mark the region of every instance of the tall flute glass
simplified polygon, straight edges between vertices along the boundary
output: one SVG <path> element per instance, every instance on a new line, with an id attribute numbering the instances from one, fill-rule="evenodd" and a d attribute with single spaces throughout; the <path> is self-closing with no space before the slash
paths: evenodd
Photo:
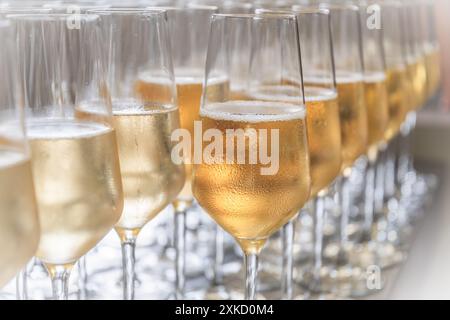
<path id="1" fill-rule="evenodd" d="M 135 291 L 135 252 L 136 240 L 142 228 L 176 198 L 184 185 L 185 176 L 182 164 L 177 164 L 172 161 L 171 150 L 174 144 L 171 140 L 171 132 L 179 128 L 179 119 L 166 13 L 161 10 L 112 8 L 89 11 L 100 15 L 106 38 L 104 44 L 107 48 L 106 53 L 108 66 L 107 71 L 108 93 L 112 102 L 112 121 L 117 134 L 125 203 L 121 218 L 115 227 L 122 245 L 123 263 L 123 295 L 126 300 L 134 299 Z M 90 119 L 98 117 L 98 113 L 94 105 L 78 105 L 78 117 Z M 143 86 L 147 86 L 147 90 L 143 92 Z"/>
<path id="2" fill-rule="evenodd" d="M 375 186 L 375 168 L 379 152 L 385 148 L 385 133 L 388 127 L 389 119 L 389 115 L 386 68 L 385 54 L 383 48 L 383 35 L 381 27 L 381 21 L 372 20 L 375 14 L 381 15 L 381 7 L 363 0 L 359 3 L 362 31 L 362 35 L 364 66 L 364 78 L 365 100 L 367 109 L 368 123 L 368 149 L 367 153 L 368 161 L 368 166 L 366 174 L 366 181 L 363 230 L 362 240 L 367 242 L 371 237 L 371 231 L 374 218 L 373 206 L 374 200 L 373 198 Z"/>
<path id="3" fill-rule="evenodd" d="M 206 55 L 208 43 L 210 26 L 210 17 L 217 11 L 217 7 L 211 6 L 188 5 L 177 7 L 160 7 L 167 11 L 174 69 L 180 115 L 180 128 L 187 129 L 192 135 L 194 131 L 194 121 L 199 118 L 200 103 L 204 78 Z M 186 155 L 186 182 L 183 189 L 179 195 L 173 202 L 174 210 L 174 243 L 176 254 L 175 266 L 176 274 L 176 281 L 175 294 L 177 299 L 183 299 L 185 288 L 185 260 L 186 248 L 185 244 L 186 230 L 186 216 L 193 203 L 191 182 L 192 174 L 191 156 Z M 219 75 L 215 82 L 211 82 L 211 93 L 220 97 L 224 95 L 225 79 L 223 75 Z M 145 74 L 142 74 L 139 90 L 144 98 L 153 91 L 153 84 L 145 79 Z"/>
<path id="4" fill-rule="evenodd" d="M 340 116 L 342 147 L 342 178 L 338 186 L 340 197 L 340 214 L 338 252 L 335 267 L 341 277 L 335 280 L 331 279 L 332 287 L 336 287 L 340 294 L 349 281 L 348 277 L 353 267 L 349 262 L 349 254 L 352 250 L 352 244 L 349 238 L 349 231 L 353 196 L 351 192 L 351 183 L 350 179 L 355 161 L 366 153 L 368 138 L 368 125 L 367 110 L 365 98 L 362 38 L 361 22 L 359 8 L 351 5 L 324 5 L 330 10 L 331 20 L 336 78 Z M 340 288 L 343 283 L 344 288 Z"/>
<path id="5" fill-rule="evenodd" d="M 328 193 L 328 188 L 340 173 L 341 163 L 341 144 L 339 112 L 334 77 L 333 60 L 331 43 L 330 22 L 329 10 L 323 9 L 310 9 L 294 6 L 291 11 L 287 11 L 267 9 L 256 9 L 257 13 L 290 13 L 296 15 L 299 23 L 299 39 L 301 50 L 303 77 L 305 84 L 304 90 L 307 113 L 308 140 L 310 157 L 311 183 L 311 191 L 310 200 L 314 202 L 314 232 L 316 248 L 315 263 L 317 270 L 321 267 L 322 249 L 323 221 L 325 217 L 325 198 Z M 293 243 L 294 239 L 293 220 L 283 227 L 282 234 L 283 253 L 282 266 L 282 294 L 284 299 L 291 299 L 293 295 Z M 287 93 L 294 88 L 292 84 L 302 83 L 297 79 L 286 79 L 286 86 L 281 88 Z M 324 86 L 315 86 L 307 83 L 321 81 Z"/>
<path id="6" fill-rule="evenodd" d="M 44 9 L 50 10 L 55 13 L 76 14 L 81 14 L 85 13 L 89 10 L 107 8 L 111 5 L 107 5 L 105 1 L 96 0 L 88 1 L 82 1 L 78 2 L 69 0 L 67 1 L 58 1 L 46 2 L 44 5 Z M 87 266 L 86 256 L 82 256 L 79 260 L 77 264 L 77 283 L 79 299 L 82 300 L 88 299 L 92 291 L 89 287 L 89 277 L 88 273 Z"/>
<path id="7" fill-rule="evenodd" d="M 401 5 L 400 10 L 403 34 L 405 44 L 404 48 L 406 65 L 406 72 L 405 76 L 407 85 L 406 92 L 406 109 L 407 113 L 401 126 L 400 131 L 391 161 L 394 169 L 394 178 L 389 180 L 390 184 L 388 201 L 395 204 L 398 208 L 398 213 L 390 220 L 391 234 L 395 235 L 393 243 L 398 254 L 386 266 L 391 266 L 400 262 L 405 255 L 408 245 L 408 239 L 411 235 L 412 229 L 412 224 L 417 218 L 416 214 L 419 210 L 426 192 L 414 194 L 419 188 L 415 187 L 420 184 L 425 185 L 424 179 L 415 171 L 411 154 L 412 133 L 416 123 L 417 111 L 425 105 L 427 100 L 427 91 L 428 77 L 426 65 L 426 47 L 423 40 L 425 27 L 420 17 L 422 9 L 418 2 L 412 1 Z"/>
<path id="8" fill-rule="evenodd" d="M 323 266 L 324 232 L 324 226 L 326 215 L 326 198 L 331 195 L 329 189 L 334 189 L 332 185 L 339 175 L 342 164 L 342 145 L 340 112 L 335 77 L 334 60 L 332 48 L 331 25 L 330 11 L 326 9 L 304 9 L 294 6 L 293 8 L 297 13 L 299 20 L 304 78 L 308 128 L 308 138 L 310 151 L 312 186 L 311 199 L 313 203 L 313 227 L 314 255 L 312 277 L 308 286 L 314 291 L 320 291 L 321 281 L 321 271 Z"/>
<path id="9" fill-rule="evenodd" d="M 26 1 L 20 6 L 11 6 L 9 5 L 0 7 L 0 16 L 6 17 L 11 14 L 17 14 L 36 13 L 43 14 L 50 13 L 52 10 L 48 8 L 43 8 L 38 5 L 34 3 L 29 3 Z M 16 300 L 26 300 L 29 298 L 28 295 L 27 283 L 28 279 L 28 270 L 27 272 L 28 265 L 16 276 Z M 31 261 L 30 265 L 33 263 Z"/>
<path id="10" fill-rule="evenodd" d="M 383 37 L 381 19 L 381 6 L 364 0 L 359 2 L 360 14 L 361 21 L 364 65 L 364 94 L 368 119 L 368 136 L 367 165 L 364 175 L 363 203 L 361 207 L 363 219 L 360 239 L 356 239 L 355 247 L 352 251 L 352 260 L 356 268 L 360 268 L 360 273 L 353 279 L 350 294 L 354 296 L 366 295 L 373 292 L 366 285 L 366 277 L 361 277 L 374 262 L 366 257 L 377 247 L 372 237 L 372 229 L 374 225 L 375 215 L 376 168 L 379 155 L 386 147 L 385 133 L 388 127 L 389 119 L 388 91 L 385 54 L 383 48 Z"/>
<path id="11" fill-rule="evenodd" d="M 408 59 L 412 63 L 408 63 L 408 67 L 411 86 L 411 94 L 410 111 L 402 128 L 399 148 L 397 178 L 399 186 L 404 186 L 403 190 L 412 190 L 409 192 L 403 192 L 401 195 L 403 203 L 407 208 L 403 224 L 406 224 L 406 231 L 420 217 L 419 213 L 427 192 L 429 192 L 428 184 L 425 176 L 421 175 L 415 170 L 412 154 L 412 134 L 416 124 L 417 112 L 428 104 L 438 88 L 439 84 L 439 50 L 436 41 L 433 18 L 433 12 L 434 4 L 430 1 L 415 1 L 408 4 L 405 8 L 408 18 L 408 27 L 406 30 L 406 38 L 411 45 L 408 45 Z M 421 184 L 427 188 L 421 192 L 425 188 L 418 188 Z"/>
<path id="12" fill-rule="evenodd" d="M 408 111 L 408 92 L 410 84 L 407 70 L 406 49 L 406 44 L 401 12 L 401 3 L 394 1 L 387 1 L 380 4 L 383 39 L 383 49 L 387 71 L 388 123 L 384 136 L 386 143 L 386 148 L 380 152 L 376 170 L 374 201 L 375 229 L 373 239 L 376 239 L 376 247 L 374 260 L 381 267 L 388 265 L 390 260 L 396 259 L 397 254 L 387 237 L 390 232 L 392 225 L 391 221 L 394 215 L 387 209 L 387 200 L 391 198 L 393 194 L 392 180 L 395 179 L 395 157 L 393 151 L 393 145 Z"/>
<path id="13" fill-rule="evenodd" d="M 329 10 L 333 52 L 334 73 L 338 98 L 341 144 L 341 165 L 340 172 L 344 176 L 336 181 L 336 188 L 339 193 L 340 220 L 338 224 L 339 236 L 339 252 L 335 262 L 328 268 L 322 263 L 323 247 L 323 212 L 324 202 L 318 204 L 314 233 L 315 247 L 315 259 L 312 279 L 306 283 L 310 290 L 317 293 L 329 292 L 335 289 L 336 281 L 331 275 L 333 269 L 344 267 L 348 269 L 348 240 L 347 227 L 349 223 L 351 203 L 349 178 L 355 161 L 366 152 L 368 135 L 367 114 L 364 96 L 364 83 L 360 17 L 358 6 L 347 5 L 321 4 L 317 7 Z M 305 86 L 330 88 L 330 81 L 329 77 L 305 77 Z"/>
<path id="14" fill-rule="evenodd" d="M 39 242 L 40 232 L 35 193 L 32 178 L 30 150 L 25 135 L 24 116 L 17 91 L 16 71 L 14 61 L 15 56 L 13 32 L 10 22 L 4 19 L 0 19 L 0 37 L 3 43 L 0 53 L 0 80 L 2 84 L 0 88 L 0 231 L 2 242 L 2 248 L 0 252 L 0 288 L 6 284 L 32 257 L 35 253 Z"/>
<path id="15" fill-rule="evenodd" d="M 309 155 L 307 143 L 305 113 L 301 82 L 302 78 L 296 15 L 275 14 L 265 15 L 240 14 L 213 14 L 206 67 L 206 76 L 199 122 L 208 138 L 204 139 L 202 151 L 195 160 L 193 186 L 193 194 L 201 206 L 223 229 L 232 235 L 243 250 L 246 269 L 246 282 L 245 299 L 255 299 L 259 255 L 267 239 L 295 216 L 309 197 L 310 189 Z M 219 98 L 210 87 L 220 74 L 226 74 L 230 94 Z M 285 92 L 278 89 L 285 84 L 286 79 L 299 79 L 299 83 L 291 84 L 297 88 L 287 102 Z M 267 157 L 269 149 L 272 156 Z M 272 198 L 280 200 L 273 203 Z"/>
<path id="16" fill-rule="evenodd" d="M 20 91 L 27 119 L 27 134 L 30 141 L 33 171 L 41 228 L 41 239 L 36 256 L 44 263 L 52 280 L 54 299 L 68 299 L 68 282 L 71 270 L 77 260 L 95 246 L 113 227 L 120 217 L 123 205 L 123 198 L 116 138 L 114 129 L 108 121 L 86 121 L 75 118 L 75 107 L 85 102 L 96 104 L 105 114 L 104 119 L 110 119 L 111 107 L 105 96 L 105 83 L 101 49 L 99 45 L 102 41 L 98 15 L 83 15 L 77 16 L 62 14 L 26 14 L 9 16 L 17 32 L 17 60 L 19 65 Z"/>

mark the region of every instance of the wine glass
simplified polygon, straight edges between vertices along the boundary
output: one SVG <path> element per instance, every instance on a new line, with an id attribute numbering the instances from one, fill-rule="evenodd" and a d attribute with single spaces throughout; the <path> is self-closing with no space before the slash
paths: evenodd
<path id="1" fill-rule="evenodd" d="M 324 230 L 327 217 L 331 215 L 327 208 L 327 199 L 334 197 L 334 182 L 340 174 L 342 163 L 342 147 L 339 103 L 336 86 L 331 33 L 331 18 L 329 9 L 303 8 L 299 6 L 292 6 L 299 19 L 300 34 L 307 114 L 309 150 L 310 150 L 312 186 L 311 199 L 311 204 L 313 220 L 313 230 L 314 254 L 312 270 L 308 270 L 304 273 L 302 282 L 313 292 L 321 291 L 321 275 L 323 271 Z"/>
<path id="2" fill-rule="evenodd" d="M 297 22 L 295 15 L 214 14 L 212 20 L 206 67 L 206 77 L 200 113 L 202 132 L 209 133 L 203 143 L 203 161 L 196 161 L 194 167 L 193 194 L 200 205 L 224 230 L 232 235 L 243 250 L 246 269 L 246 299 L 255 299 L 258 264 L 258 256 L 269 236 L 278 230 L 295 216 L 307 200 L 310 190 L 309 156 L 306 133 L 305 111 L 301 81 L 302 77 Z M 218 76 L 226 73 L 229 95 L 217 96 L 211 85 L 215 83 Z M 292 84 L 296 89 L 294 94 L 286 100 L 283 90 L 277 90 L 286 80 L 294 78 L 301 82 Z M 271 167 L 265 158 L 265 166 L 261 161 L 268 149 L 278 153 L 274 157 L 276 167 Z M 207 143 L 212 139 L 218 143 L 214 149 Z M 270 197 L 277 197 L 280 201 L 272 202 Z M 262 158 L 258 159 L 257 150 Z"/>
<path id="3" fill-rule="evenodd" d="M 37 13 L 42 14 L 46 14 L 52 12 L 52 9 L 46 8 L 41 7 L 42 2 L 36 3 L 34 2 L 30 3 L 26 1 L 20 6 L 5 6 L 0 7 L 0 15 L 6 17 L 11 14 Z M 35 261 L 30 261 L 32 262 L 23 269 L 17 276 L 16 281 L 16 300 L 27 300 L 29 297 L 27 288 L 28 272 L 27 268 L 35 264 Z"/>
<path id="4" fill-rule="evenodd" d="M 17 59 L 19 66 L 20 93 L 27 120 L 27 135 L 30 141 L 33 173 L 41 228 L 41 239 L 36 255 L 45 265 L 52 280 L 53 295 L 54 299 L 68 299 L 68 277 L 76 261 L 96 245 L 113 227 L 120 217 L 123 206 L 123 194 L 115 132 L 110 123 L 111 108 L 107 94 L 100 43 L 102 42 L 99 17 L 95 15 L 39 14 L 9 15 L 17 33 Z M 76 118 L 75 108 L 86 103 L 94 105 L 104 113 L 104 118 L 87 121 Z"/>
<path id="5" fill-rule="evenodd" d="M 331 244 L 336 247 L 336 256 L 328 258 L 328 264 L 324 264 L 324 222 L 325 213 L 329 216 L 335 215 L 336 208 L 324 209 L 326 202 L 317 198 L 319 202 L 316 206 L 314 238 L 314 262 L 311 270 L 305 273 L 303 282 L 311 293 L 328 293 L 339 289 L 337 279 L 333 275 L 340 269 L 348 269 L 352 267 L 348 264 L 348 248 L 350 243 L 347 230 L 349 226 L 350 212 L 352 205 L 350 178 L 355 161 L 366 152 L 368 135 L 367 114 L 364 96 L 364 83 L 360 17 L 358 7 L 353 5 L 345 5 L 323 3 L 309 7 L 329 10 L 333 53 L 332 67 L 328 71 L 318 76 L 308 76 L 305 70 L 304 87 L 334 88 L 334 84 L 338 95 L 337 99 L 339 111 L 339 115 L 341 143 L 341 164 L 340 171 L 343 177 L 337 180 L 332 186 L 328 185 L 330 191 L 337 190 L 337 194 L 329 197 L 338 202 L 340 214 L 340 221 L 334 222 L 338 239 Z M 294 8 L 302 8 L 302 6 L 294 6 Z M 305 64 L 306 66 L 315 64 Z"/>
<path id="6" fill-rule="evenodd" d="M 303 275 L 307 281 L 313 282 L 314 273 L 322 268 L 323 242 L 323 231 L 325 215 L 325 204 L 326 198 L 329 194 L 329 188 L 333 182 L 340 174 L 341 162 L 341 142 L 339 113 L 334 74 L 330 27 L 330 20 L 329 11 L 325 9 L 305 8 L 298 6 L 293 6 L 291 11 L 268 9 L 257 9 L 256 13 L 288 13 L 295 14 L 299 22 L 299 40 L 301 49 L 303 78 L 305 83 L 304 90 L 307 114 L 308 141 L 310 157 L 311 185 L 311 192 L 310 199 L 315 212 L 311 213 L 314 218 L 314 242 L 315 246 L 314 269 L 308 280 L 307 271 Z M 293 222 L 283 226 L 282 235 L 282 293 L 284 299 L 291 299 L 293 295 L 293 245 L 294 237 Z M 286 79 L 287 84 L 301 83 L 299 79 Z M 320 81 L 323 85 L 319 86 L 309 84 Z M 293 88 L 284 87 L 286 93 Z"/>
<path id="7" fill-rule="evenodd" d="M 218 10 L 216 6 L 188 5 L 174 7 L 157 7 L 167 11 L 172 54 L 180 115 L 181 128 L 187 129 L 192 135 L 194 131 L 194 121 L 198 119 L 204 78 L 206 57 L 209 35 L 211 15 Z M 173 204 L 175 210 L 174 217 L 175 274 L 176 279 L 175 294 L 177 299 L 182 299 L 185 293 L 186 237 L 186 215 L 193 205 L 193 200 L 191 184 L 192 171 L 191 158 L 194 149 L 191 149 L 191 156 L 186 155 L 186 182 L 183 189 Z M 211 82 L 211 93 L 220 97 L 225 94 L 226 79 L 219 75 L 215 82 Z M 145 79 L 144 73 L 138 89 L 144 97 L 152 93 L 153 84 Z"/>
<path id="8" fill-rule="evenodd" d="M 415 171 L 411 150 L 412 139 L 411 135 L 416 125 L 417 111 L 424 106 L 427 100 L 427 86 L 426 55 L 423 32 L 425 28 L 420 17 L 421 6 L 415 0 L 401 5 L 400 12 L 404 41 L 404 49 L 406 68 L 405 80 L 406 86 L 405 90 L 406 96 L 406 116 L 401 126 L 396 147 L 391 154 L 394 162 L 393 168 L 394 178 L 389 180 L 389 200 L 397 209 L 397 214 L 391 214 L 392 218 L 390 220 L 391 234 L 395 235 L 393 242 L 396 255 L 392 255 L 390 263 L 384 264 L 386 268 L 402 261 L 405 257 L 408 245 L 408 240 L 412 232 L 412 225 L 418 218 L 417 213 L 422 205 L 421 200 L 426 192 L 415 194 L 414 190 L 425 189 L 419 185 L 426 186 L 426 181 Z"/>
<path id="9" fill-rule="evenodd" d="M 411 150 L 412 140 L 411 136 L 416 126 L 417 111 L 427 105 L 439 86 L 439 56 L 433 24 L 433 3 L 429 1 L 415 1 L 405 5 L 405 11 L 407 27 L 405 34 L 408 43 L 407 50 L 408 67 L 410 82 L 410 95 L 411 99 L 409 104 L 410 110 L 402 127 L 399 145 L 399 150 L 397 176 L 399 187 L 402 192 L 400 200 L 406 208 L 403 221 L 405 232 L 422 217 L 420 213 L 427 195 L 432 188 L 427 176 L 418 173 L 415 169 Z"/>
<path id="10" fill-rule="evenodd" d="M 161 10 L 153 10 L 134 8 L 111 8 L 88 11 L 100 15 L 106 39 L 103 44 L 108 48 L 106 53 L 108 62 L 107 79 L 113 114 L 112 122 L 117 133 L 125 202 L 122 216 L 115 228 L 122 243 L 123 265 L 123 287 L 124 299 L 129 300 L 134 299 L 135 291 L 135 252 L 136 240 L 142 228 L 176 198 L 184 185 L 185 175 L 182 164 L 173 163 L 171 156 L 172 148 L 175 144 L 171 139 L 171 132 L 179 128 L 179 118 L 166 13 Z M 98 112 L 90 105 L 80 105 L 77 110 L 80 117 L 91 119 L 98 117 Z"/>
<path id="11" fill-rule="evenodd" d="M 2 18 L 0 22 L 0 34 L 3 44 L 0 54 L 0 74 L 2 85 L 0 89 L 0 222 L 0 232 L 3 240 L 2 249 L 0 253 L 0 288 L 4 286 L 35 254 L 39 242 L 40 232 L 36 200 L 32 177 L 30 151 L 25 134 L 24 119 L 23 111 L 17 91 L 16 71 L 14 61 L 15 50 L 13 38 L 14 34 L 9 21 Z"/>
<path id="12" fill-rule="evenodd" d="M 371 243 L 374 254 L 372 261 L 381 267 L 388 266 L 392 260 L 397 261 L 401 260 L 403 255 L 395 249 L 390 240 L 395 232 L 395 218 L 398 214 L 389 208 L 396 207 L 388 204 L 395 192 L 395 165 L 396 157 L 394 151 L 395 139 L 400 131 L 401 126 L 406 117 L 408 106 L 408 92 L 410 85 L 407 68 L 405 30 L 402 15 L 402 8 L 400 2 L 390 1 L 379 3 L 382 29 L 383 49 L 386 68 L 386 78 L 388 105 L 388 124 L 384 134 L 385 144 L 380 150 L 376 167 L 373 200 L 374 219 L 375 223 L 372 238 L 375 242 Z"/>
<path id="13" fill-rule="evenodd" d="M 385 55 L 383 48 L 383 37 L 381 21 L 373 19 L 381 16 L 381 5 L 363 0 L 358 3 L 361 18 L 364 67 L 364 93 L 368 119 L 368 139 L 367 166 L 365 172 L 363 172 L 364 186 L 362 201 L 360 210 L 363 217 L 361 235 L 356 241 L 350 254 L 350 258 L 355 268 L 360 270 L 351 282 L 350 296 L 361 296 L 373 293 L 366 285 L 367 277 L 363 274 L 373 265 L 377 263 L 373 258 L 373 253 L 376 248 L 376 243 L 372 237 L 372 229 L 376 220 L 374 207 L 376 184 L 376 171 L 379 154 L 385 150 L 386 146 L 385 133 L 388 127 L 389 121 L 388 90 Z"/>

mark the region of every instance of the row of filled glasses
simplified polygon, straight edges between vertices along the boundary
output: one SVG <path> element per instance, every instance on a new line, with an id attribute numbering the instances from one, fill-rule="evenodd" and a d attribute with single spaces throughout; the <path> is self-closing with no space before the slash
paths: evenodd
<path id="1" fill-rule="evenodd" d="M 4 44 L 0 52 L 2 86 L 0 90 L 0 215 L 3 244 L 0 253 L 0 286 L 6 284 L 33 255 L 45 266 L 51 279 L 54 299 L 68 299 L 68 279 L 75 263 L 96 245 L 113 228 L 122 243 L 123 299 L 133 299 L 136 285 L 135 262 L 136 241 L 141 230 L 168 205 L 174 206 L 173 243 L 175 250 L 175 298 L 185 298 L 186 238 L 186 218 L 199 214 L 195 202 L 238 242 L 245 260 L 245 298 L 255 299 L 259 255 L 269 238 L 281 229 L 282 248 L 266 247 L 282 260 L 281 298 L 291 299 L 297 283 L 311 292 L 332 292 L 344 288 L 353 296 L 368 291 L 359 282 L 353 287 L 355 270 L 375 266 L 388 267 L 401 261 L 407 248 L 409 231 L 423 202 L 422 177 L 416 173 L 407 147 L 418 110 L 436 95 L 440 84 L 439 49 L 433 24 L 433 1 L 356 1 L 352 4 L 300 1 L 239 3 L 235 2 L 182 4 L 172 1 L 124 1 L 118 5 L 86 0 L 77 4 L 60 1 L 16 1 L 2 4 L 0 30 Z M 294 256 L 294 235 L 306 231 L 314 236 L 305 243 L 313 246 L 310 267 L 304 267 Z M 215 242 L 216 276 L 221 271 L 224 246 L 220 228 L 216 228 L 208 241 Z M 17 276 L 19 297 L 26 291 L 26 270 Z M 312 217 L 312 224 L 305 223 L 305 217 Z M 223 285 L 218 279 L 211 286 Z"/>

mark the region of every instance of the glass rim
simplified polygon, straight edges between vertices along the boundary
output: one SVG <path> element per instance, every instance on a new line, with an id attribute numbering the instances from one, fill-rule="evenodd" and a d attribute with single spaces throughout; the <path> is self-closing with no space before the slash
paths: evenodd
<path id="1" fill-rule="evenodd" d="M 189 3 L 179 6 L 169 6 L 171 5 L 165 6 L 164 5 L 158 6 L 159 5 L 151 6 L 145 7 L 150 10 L 159 9 L 161 9 L 167 11 L 191 11 L 212 12 L 217 12 L 219 8 L 218 6 L 196 4 Z"/>
<path id="2" fill-rule="evenodd" d="M 222 3 L 222 7 L 227 8 L 233 7 L 238 8 L 253 8 L 254 6 L 252 2 L 236 2 L 228 0 L 226 0 Z"/>
<path id="3" fill-rule="evenodd" d="M 6 19 L 16 20 L 39 21 L 63 21 L 68 18 L 73 18 L 75 15 L 79 19 L 85 21 L 90 22 L 98 20 L 100 16 L 96 14 L 85 14 L 87 13 L 80 14 L 56 13 L 48 13 L 43 14 L 35 13 L 26 13 L 22 14 L 8 14 Z"/>
<path id="4" fill-rule="evenodd" d="M 73 7 L 77 7 L 82 9 L 91 8 L 93 9 L 98 8 L 109 8 L 112 6 L 107 4 L 100 5 L 102 4 L 88 4 L 84 3 L 68 2 L 64 2 L 60 3 L 56 2 L 54 3 L 48 3 L 43 5 L 43 8 L 57 9 L 61 9 Z"/>
<path id="5" fill-rule="evenodd" d="M 46 13 L 51 13 L 51 12 L 53 9 L 49 7 L 27 7 L 29 6 L 21 7 L 12 7 L 6 6 L 4 7 L 0 6 L 0 14 L 5 13 L 13 13 L 11 12 L 26 13 L 28 12 L 33 13 L 41 13 L 39 12 Z"/>
<path id="6" fill-rule="evenodd" d="M 296 15 L 307 14 L 318 14 L 329 15 L 330 11 L 327 9 L 323 8 L 305 7 L 297 8 L 297 6 L 302 6 L 300 5 L 295 5 L 290 9 L 283 9 L 259 8 L 255 9 L 255 14 L 259 11 L 264 11 L 261 13 L 277 13 L 292 14 Z"/>
<path id="7" fill-rule="evenodd" d="M 334 10 L 346 10 L 359 12 L 359 7 L 356 5 L 349 3 L 337 4 L 339 3 L 321 3 L 316 7 L 329 10 L 330 12 Z"/>
<path id="8" fill-rule="evenodd" d="M 167 11 L 162 8 L 154 7 L 156 8 L 144 8 L 134 7 L 120 8 L 108 7 L 110 8 L 106 8 L 88 9 L 86 12 L 90 14 L 105 15 L 109 14 L 110 15 L 129 15 L 133 14 L 140 15 L 160 15 L 166 13 L 166 12 Z"/>
<path id="9" fill-rule="evenodd" d="M 276 14 L 277 13 L 272 14 L 264 15 L 253 13 L 246 14 L 244 13 L 240 14 L 224 13 L 217 13 L 212 15 L 212 18 L 221 18 L 242 19 L 246 20 L 255 19 L 279 19 L 292 20 L 296 20 L 296 16 L 295 13 L 290 13 L 286 14 L 282 13 Z"/>
<path id="10" fill-rule="evenodd" d="M 393 8 L 401 8 L 404 4 L 404 3 L 398 0 L 385 0 L 385 1 L 373 3 L 373 4 L 377 4 L 380 8 L 386 7 Z"/>

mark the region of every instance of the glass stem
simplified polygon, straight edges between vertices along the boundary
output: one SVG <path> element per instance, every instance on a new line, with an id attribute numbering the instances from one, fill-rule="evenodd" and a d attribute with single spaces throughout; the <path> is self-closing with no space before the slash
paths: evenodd
<path id="1" fill-rule="evenodd" d="M 320 275 L 323 263 L 322 259 L 323 257 L 323 234 L 324 230 L 325 208 L 325 199 L 321 196 L 317 196 L 314 201 L 314 213 L 313 217 L 314 221 L 314 231 L 313 235 L 314 247 L 314 282 L 318 285 L 320 282 Z"/>
<path id="2" fill-rule="evenodd" d="M 27 266 L 25 266 L 19 273 L 16 277 L 16 299 L 19 300 L 28 300 L 27 280 L 28 274 Z"/>
<path id="3" fill-rule="evenodd" d="M 244 258 L 244 262 L 246 270 L 246 283 L 245 300 L 255 300 L 256 296 L 257 275 L 258 271 L 258 254 L 254 253 L 245 253 Z"/>
<path id="4" fill-rule="evenodd" d="M 385 189 L 385 177 L 386 155 L 386 146 L 384 146 L 380 153 L 376 164 L 375 181 L 374 205 L 375 214 L 382 216 L 384 207 Z"/>
<path id="5" fill-rule="evenodd" d="M 175 270 L 176 274 L 175 285 L 175 289 L 176 299 L 180 300 L 184 298 L 185 282 L 185 256 L 186 252 L 185 248 L 186 228 L 186 209 L 181 211 L 176 211 L 174 215 L 174 243 L 176 255 L 175 260 Z"/>
<path id="6" fill-rule="evenodd" d="M 388 149 L 386 154 L 385 171 L 385 200 L 389 200 L 395 196 L 396 180 L 396 156 L 395 151 L 397 144 L 397 139 L 393 141 L 391 145 Z"/>
<path id="7" fill-rule="evenodd" d="M 282 243 L 282 289 L 283 299 L 289 300 L 292 299 L 293 293 L 293 253 L 294 231 L 294 223 L 292 220 L 281 229 Z"/>
<path id="8" fill-rule="evenodd" d="M 53 300 L 68 300 L 69 290 L 68 286 L 69 282 L 70 274 L 74 264 L 68 264 L 66 265 L 46 265 L 48 271 L 52 282 Z"/>
<path id="9" fill-rule="evenodd" d="M 405 177 L 408 172 L 414 172 L 413 158 L 412 156 L 411 147 L 412 133 L 416 125 L 417 117 L 416 112 L 410 112 L 408 115 L 404 125 L 403 125 L 400 137 L 401 140 L 400 147 L 401 148 L 400 153 L 398 168 L 398 176 L 397 178 L 400 183 L 404 182 Z"/>
<path id="10" fill-rule="evenodd" d="M 340 191 L 341 195 L 341 199 L 340 203 L 341 207 L 341 212 L 340 231 L 341 247 L 346 243 L 348 239 L 347 228 L 349 224 L 351 204 L 350 193 L 350 182 L 348 177 L 344 177 L 341 182 L 341 186 Z"/>
<path id="11" fill-rule="evenodd" d="M 372 233 L 372 227 L 374 220 L 374 206 L 375 184 L 375 179 L 376 159 L 369 159 L 369 161 L 366 173 L 365 189 L 364 200 L 364 217 L 363 232 L 362 241 L 370 241 Z"/>
<path id="12" fill-rule="evenodd" d="M 134 300 L 135 292 L 135 277 L 136 279 L 135 270 L 135 257 L 136 241 L 136 237 L 129 237 L 122 240 L 121 244 L 122 250 L 123 275 L 123 300 Z"/>
<path id="13" fill-rule="evenodd" d="M 81 300 L 86 300 L 88 296 L 87 291 L 88 275 L 87 271 L 86 258 L 85 256 L 82 256 L 78 262 L 78 299 Z"/>
<path id="14" fill-rule="evenodd" d="M 214 269 L 213 267 L 214 276 L 213 281 L 214 285 L 222 285 L 223 283 L 223 275 L 222 268 L 224 260 L 224 234 L 222 229 L 217 225 L 215 227 L 215 242 L 214 265 Z"/>
<path id="15" fill-rule="evenodd" d="M 340 219 L 340 240 L 339 249 L 336 262 L 337 266 L 349 266 L 348 258 L 347 245 L 349 240 L 348 237 L 348 227 L 350 223 L 350 218 L 352 202 L 351 193 L 351 185 L 350 176 L 344 176 L 339 183 L 339 202 L 341 214 Z"/>

